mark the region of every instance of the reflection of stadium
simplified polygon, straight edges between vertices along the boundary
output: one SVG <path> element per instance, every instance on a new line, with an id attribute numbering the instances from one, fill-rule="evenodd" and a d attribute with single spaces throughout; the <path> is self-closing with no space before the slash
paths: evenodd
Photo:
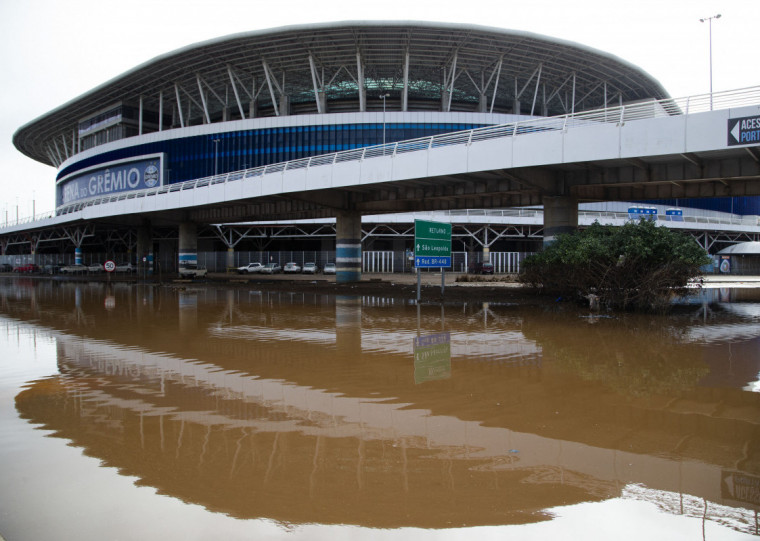
<path id="1" fill-rule="evenodd" d="M 614 56 L 577 44 L 528 33 L 470 26 L 427 23 L 349 22 L 284 28 L 229 36 L 189 46 L 153 59 L 21 127 L 14 136 L 15 147 L 32 159 L 56 167 L 56 219 L 9 229 L 3 237 L 3 253 L 56 253 L 73 245 L 78 260 L 85 254 L 127 253 L 147 261 L 161 256 L 165 267 L 195 260 L 197 251 L 284 249 L 333 251 L 338 244 L 339 278 L 355 277 L 354 261 L 361 252 L 361 216 L 426 209 L 417 180 L 382 188 L 388 193 L 370 197 L 358 185 L 290 190 L 283 184 L 280 193 L 235 197 L 232 183 L 254 185 L 262 180 L 258 167 L 340 151 L 359 152 L 334 159 L 351 168 L 362 150 L 373 145 L 557 115 L 573 115 L 620 106 L 645 107 L 649 116 L 680 114 L 679 103 L 642 103 L 647 100 L 669 99 L 660 84 L 638 68 Z M 552 194 L 521 176 L 520 167 L 508 174 L 500 168 L 472 175 L 466 184 L 426 171 L 439 187 L 431 199 L 442 202 L 430 210 L 476 208 L 468 205 L 507 207 L 542 204 Z M 499 251 L 532 251 L 545 233 L 543 214 L 531 228 L 504 233 L 502 229 L 463 233 L 478 247 Z M 212 234 L 199 238 L 198 231 L 213 224 L 275 219 L 292 221 L 302 219 L 335 218 L 338 225 L 326 236 L 318 233 L 319 227 L 304 226 L 300 235 L 278 235 L 282 227 L 265 227 L 263 235 L 248 228 L 212 229 Z M 373 230 L 364 244 L 374 243 L 373 249 L 403 252 L 412 242 L 389 225 L 383 234 Z M 740 214 L 760 214 L 755 201 L 736 197 L 719 209 Z M 222 206 L 203 199 L 213 190 L 229 191 Z M 550 128 L 527 124 L 514 133 L 535 134 Z M 742 225 L 727 229 L 732 235 L 756 230 Z M 181 184 L 198 179 L 204 191 Z M 159 202 L 178 196 L 180 203 L 167 205 Z M 305 162 L 293 168 L 307 169 L 317 164 Z M 680 205 L 698 204 L 681 198 Z"/>
<path id="2" fill-rule="evenodd" d="M 287 294 L 240 298 L 236 292 L 197 292 L 195 301 L 169 291 L 134 302 L 131 295 L 116 292 L 117 311 L 105 318 L 101 287 L 39 287 L 35 298 L 16 297 L 16 290 L 3 292 L 3 313 L 69 331 L 48 331 L 57 339 L 60 376 L 35 383 L 16 397 L 19 413 L 164 493 L 240 517 L 268 517 L 291 523 L 315 521 L 391 527 L 405 525 L 443 527 L 467 518 L 479 524 L 520 523 L 544 519 L 541 510 L 556 505 L 605 499 L 630 493 L 668 508 L 681 495 L 681 512 L 702 517 L 705 499 L 713 509 L 724 504 L 722 517 L 745 517 L 748 501 L 732 501 L 721 487 L 727 472 L 758 477 L 757 395 L 732 388 L 694 388 L 687 382 L 703 376 L 707 365 L 693 353 L 688 333 L 654 333 L 643 351 L 639 334 L 613 322 L 598 322 L 595 327 L 601 343 L 613 343 L 628 354 L 616 358 L 611 373 L 592 367 L 608 361 L 603 347 L 589 360 L 589 373 L 566 362 L 581 350 L 572 341 L 586 321 L 558 322 L 553 336 L 527 339 L 540 363 L 501 362 L 497 351 L 459 349 L 452 357 L 452 374 L 444 390 L 414 384 L 411 339 L 406 349 L 377 337 L 415 326 L 416 314 L 378 301 L 336 304 L 316 296 L 305 310 Z M 662 378 L 663 391 L 648 395 L 629 394 L 622 383 L 630 367 L 645 362 L 651 351 L 687 361 Z M 487 319 L 502 333 L 534 333 L 531 312 L 494 309 Z M 452 332 L 452 344 L 481 339 L 486 316 L 473 312 Z M 77 318 L 66 319 L 58 307 L 63 296 L 79 310 Z M 424 326 L 432 329 L 440 309 L 432 307 L 421 315 Z M 296 331 L 287 349 L 280 325 Z M 499 397 L 500 407 L 472 396 Z M 580 374 L 586 380 L 577 387 L 566 385 Z M 88 318 L 99 318 L 104 324 L 91 327 Z M 383 508 L 382 521 L 369 510 Z M 715 358 L 727 354 L 716 345 Z M 704 326 L 699 320 L 686 328 Z"/>

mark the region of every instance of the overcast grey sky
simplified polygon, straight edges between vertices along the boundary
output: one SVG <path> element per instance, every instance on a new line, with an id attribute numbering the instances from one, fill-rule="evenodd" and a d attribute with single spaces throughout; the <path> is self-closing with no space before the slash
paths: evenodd
<path id="1" fill-rule="evenodd" d="M 698 20 L 719 13 L 723 16 L 713 22 L 713 87 L 717 91 L 760 85 L 760 72 L 756 65 L 756 38 L 760 24 L 760 0 L 546 0 L 514 1 L 382 0 L 370 1 L 318 0 L 278 0 L 274 2 L 231 0 L 0 0 L 0 71 L 3 81 L 0 91 L 0 159 L 2 163 L 0 202 L 0 222 L 4 223 L 6 209 L 11 220 L 15 219 L 17 206 L 20 217 L 32 215 L 33 200 L 37 213 L 54 209 L 54 169 L 25 157 L 12 146 L 12 134 L 21 126 L 98 85 L 154 57 L 196 42 L 233 33 L 297 24 L 350 20 L 419 20 L 466 23 L 532 32 L 579 43 L 605 51 L 639 67 L 660 81 L 673 98 L 705 93 L 709 90 L 709 50 L 708 25 Z"/>

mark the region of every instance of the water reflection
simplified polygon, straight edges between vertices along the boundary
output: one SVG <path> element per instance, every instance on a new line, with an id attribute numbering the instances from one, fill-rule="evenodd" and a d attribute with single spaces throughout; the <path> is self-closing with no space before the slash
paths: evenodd
<path id="1" fill-rule="evenodd" d="M 414 306 L 398 299 L 261 292 L 244 289 L 176 288 L 91 284 L 5 282 L 0 285 L 2 317 L 35 323 L 56 338 L 58 374 L 32 383 L 16 396 L 16 408 L 24 419 L 48 429 L 123 473 L 170 496 L 240 518 L 268 518 L 287 523 L 353 524 L 387 528 L 410 526 L 430 528 L 534 522 L 551 519 L 553 507 L 621 497 L 653 501 L 670 512 L 721 520 L 737 530 L 754 531 L 760 473 L 760 393 L 752 393 L 760 372 L 758 316 L 751 304 L 725 304 L 724 299 L 709 299 L 670 318 L 630 316 L 589 318 L 582 314 L 494 304 Z M 427 377 L 419 378 L 418 352 L 422 361 L 434 360 Z"/>

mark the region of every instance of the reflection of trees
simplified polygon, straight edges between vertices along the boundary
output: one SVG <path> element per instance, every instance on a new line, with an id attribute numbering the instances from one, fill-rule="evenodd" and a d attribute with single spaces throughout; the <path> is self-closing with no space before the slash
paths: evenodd
<path id="1" fill-rule="evenodd" d="M 698 382 L 708 374 L 709 368 L 702 358 L 702 347 L 682 341 L 685 330 L 671 325 L 672 321 L 661 317 L 630 315 L 618 317 L 570 317 L 566 314 L 558 314 L 551 325 L 547 325 L 547 314 L 543 314 L 539 320 L 526 316 L 523 328 L 525 336 L 533 339 L 543 347 L 544 360 L 560 371 L 576 375 L 584 380 L 601 382 L 623 395 L 642 396 L 687 391 L 696 387 Z"/>

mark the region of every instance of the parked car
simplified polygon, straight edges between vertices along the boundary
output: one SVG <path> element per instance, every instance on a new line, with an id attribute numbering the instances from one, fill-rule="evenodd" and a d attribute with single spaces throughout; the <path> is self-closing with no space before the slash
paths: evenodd
<path id="1" fill-rule="evenodd" d="M 45 274 L 51 274 L 51 275 L 60 273 L 61 266 L 56 264 L 47 264 L 42 267 L 42 272 Z"/>
<path id="2" fill-rule="evenodd" d="M 0 263 L 0 272 L 10 272 L 13 270 L 13 266 L 10 264 L 6 263 L 2 263 L 1 265 Z"/>
<path id="3" fill-rule="evenodd" d="M 93 263 L 88 266 L 88 272 L 95 272 L 95 273 L 104 271 L 104 267 L 103 263 Z"/>
<path id="4" fill-rule="evenodd" d="M 299 273 L 301 270 L 301 268 L 297 263 L 293 262 L 288 262 L 283 268 L 283 272 L 286 273 Z"/>
<path id="5" fill-rule="evenodd" d="M 469 272 L 475 274 L 480 274 L 487 275 L 487 274 L 494 275 L 494 268 L 492 264 L 488 262 L 476 262 L 471 264 Z"/>
<path id="6" fill-rule="evenodd" d="M 302 273 L 307 274 L 316 274 L 319 272 L 319 268 L 316 263 L 312 262 L 305 262 L 302 268 Z"/>
<path id="7" fill-rule="evenodd" d="M 326 263 L 323 269 L 323 273 L 327 275 L 328 274 L 336 274 L 336 268 L 335 263 Z"/>
<path id="8" fill-rule="evenodd" d="M 87 272 L 88 268 L 87 266 L 80 264 L 73 264 L 69 265 L 65 265 L 60 268 L 60 274 L 83 274 Z"/>
<path id="9" fill-rule="evenodd" d="M 279 264 L 275 263 L 269 263 L 265 265 L 264 265 L 260 271 L 260 273 L 265 274 L 274 274 L 279 273 L 283 270 L 282 269 Z"/>
<path id="10" fill-rule="evenodd" d="M 134 268 L 131 263 L 125 262 L 127 263 L 120 263 L 116 265 L 115 272 L 134 272 Z"/>
<path id="11" fill-rule="evenodd" d="M 247 265 L 237 268 L 237 273 L 242 274 L 259 273 L 263 267 L 262 263 L 256 262 L 252 262 Z"/>
<path id="12" fill-rule="evenodd" d="M 35 264 L 22 264 L 13 268 L 13 272 L 24 273 L 36 273 L 40 272 L 40 268 Z"/>
<path id="13" fill-rule="evenodd" d="M 206 277 L 208 270 L 204 267 L 199 267 L 196 265 L 188 265 L 180 268 L 178 272 L 181 278 L 201 278 Z"/>

